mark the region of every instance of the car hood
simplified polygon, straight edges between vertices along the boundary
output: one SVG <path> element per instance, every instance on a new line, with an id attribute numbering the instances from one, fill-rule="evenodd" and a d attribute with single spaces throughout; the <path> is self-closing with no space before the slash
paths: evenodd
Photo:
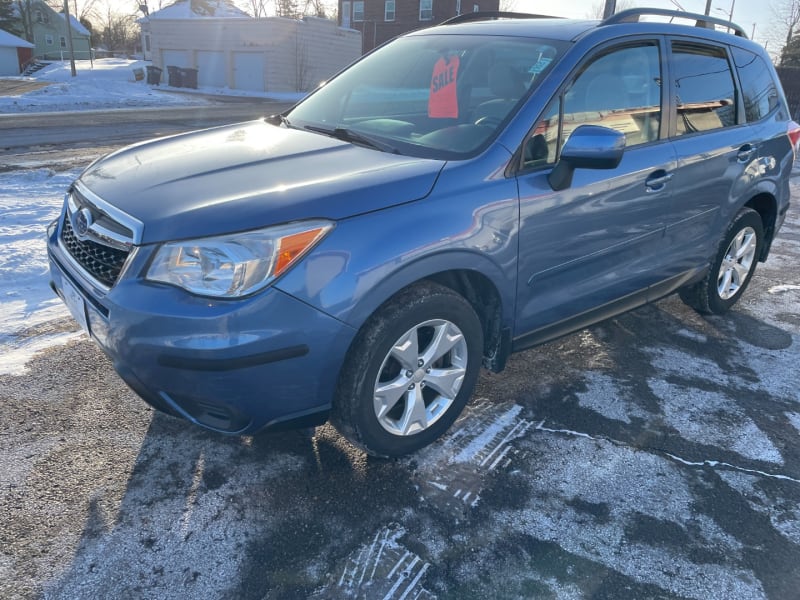
<path id="1" fill-rule="evenodd" d="M 263 121 L 252 121 L 149 141 L 122 149 L 92 164 L 80 177 L 81 182 L 97 196 L 143 223 L 142 243 L 148 243 L 220 234 L 310 218 L 327 218 L 335 220 L 420 199 L 430 193 L 444 162 L 390 154 L 358 146 L 319 134 L 271 125 Z"/>

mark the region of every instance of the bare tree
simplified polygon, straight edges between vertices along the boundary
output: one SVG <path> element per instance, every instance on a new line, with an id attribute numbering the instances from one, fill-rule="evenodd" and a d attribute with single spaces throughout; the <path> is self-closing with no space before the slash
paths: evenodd
<path id="1" fill-rule="evenodd" d="M 303 11 L 300 0 L 275 0 L 275 9 L 278 16 L 293 18 L 298 18 L 302 17 Z"/>
<path id="2" fill-rule="evenodd" d="M 596 2 L 592 4 L 591 12 L 587 16 L 594 19 L 601 19 L 604 17 L 605 7 L 605 2 Z M 634 7 L 632 0 L 617 0 L 616 5 L 616 12 L 620 12 Z"/>
<path id="3" fill-rule="evenodd" d="M 108 5 L 104 14 L 95 29 L 98 33 L 97 38 L 106 50 L 114 53 L 131 54 L 135 52 L 139 39 L 138 27 L 135 14 L 126 15 L 117 13 Z"/>
<path id="4" fill-rule="evenodd" d="M 269 8 L 272 3 L 272 0 L 247 0 L 246 4 L 246 8 L 249 9 L 251 15 L 256 18 L 263 18 L 268 16 L 270 12 Z"/>
<path id="5" fill-rule="evenodd" d="M 323 0 L 306 0 L 305 2 L 304 15 L 320 17 L 321 18 L 328 18 L 326 2 Z"/>
<path id="6" fill-rule="evenodd" d="M 32 42 L 33 40 L 33 9 L 31 0 L 17 0 L 16 5 L 17 10 L 20 16 L 20 24 L 22 31 L 22 35 L 27 41 Z"/>
<path id="7" fill-rule="evenodd" d="M 799 32 L 800 22 L 800 0 L 781 0 L 772 3 L 770 7 L 775 18 L 773 27 L 770 34 L 766 36 L 768 45 L 774 44 L 774 47 L 782 49 L 790 44 L 793 36 Z"/>

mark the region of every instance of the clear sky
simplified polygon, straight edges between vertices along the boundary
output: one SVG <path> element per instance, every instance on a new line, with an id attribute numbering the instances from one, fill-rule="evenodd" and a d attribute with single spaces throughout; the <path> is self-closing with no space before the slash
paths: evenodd
<path id="1" fill-rule="evenodd" d="M 774 3 L 777 7 L 781 4 L 780 0 L 734 0 L 733 21 L 745 29 L 749 37 L 753 32 L 754 23 L 756 28 L 754 39 L 763 45 L 769 40 L 768 50 L 773 51 L 778 50 L 775 38 L 775 18 L 770 6 Z M 513 9 L 520 12 L 527 12 L 577 18 L 587 17 L 594 12 L 593 7 L 603 7 L 604 0 L 564 0 L 557 2 L 550 0 L 507 0 L 509 4 L 513 4 Z M 675 9 L 677 4 L 687 11 L 701 13 L 705 11 L 706 0 L 677 0 L 673 3 L 669 0 L 654 0 L 638 1 L 626 2 L 635 6 L 665 8 Z M 732 0 L 713 0 L 711 14 L 719 18 L 728 19 L 732 4 Z M 618 6 L 623 1 L 618 0 Z"/>

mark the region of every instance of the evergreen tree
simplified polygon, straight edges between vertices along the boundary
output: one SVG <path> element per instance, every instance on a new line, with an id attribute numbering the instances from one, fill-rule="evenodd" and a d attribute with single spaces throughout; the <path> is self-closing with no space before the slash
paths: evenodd
<path id="1" fill-rule="evenodd" d="M 13 0 L 0 0 L 0 29 L 11 33 L 18 36 L 22 36 L 22 28 L 14 10 Z"/>

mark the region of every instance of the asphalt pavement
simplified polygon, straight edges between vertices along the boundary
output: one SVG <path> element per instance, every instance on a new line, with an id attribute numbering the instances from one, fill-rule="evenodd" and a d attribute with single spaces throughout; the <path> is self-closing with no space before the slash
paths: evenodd
<path id="1" fill-rule="evenodd" d="M 365 456 L 328 427 L 254 437 L 222 437 L 153 411 L 124 386 L 96 345 L 85 339 L 38 354 L 25 374 L 0 378 L 0 598 L 213 598 L 424 599 L 435 598 L 752 599 L 794 600 L 800 596 L 800 216 L 795 203 L 766 264 L 760 264 L 745 298 L 725 317 L 700 317 L 675 296 L 513 357 L 502 375 L 483 374 L 475 399 L 445 438 L 413 456 L 391 462 Z M 76 328 L 66 319 L 14 335 L 32 337 Z"/>

